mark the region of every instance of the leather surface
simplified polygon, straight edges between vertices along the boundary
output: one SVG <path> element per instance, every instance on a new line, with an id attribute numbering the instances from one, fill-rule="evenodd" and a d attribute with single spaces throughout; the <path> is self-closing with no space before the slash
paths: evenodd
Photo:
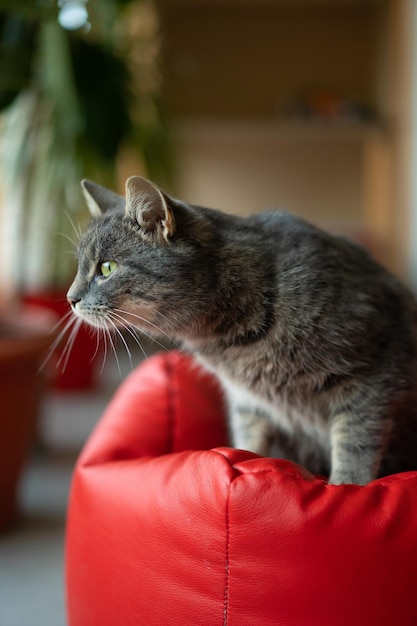
<path id="1" fill-rule="evenodd" d="M 383 478 L 364 487 L 352 485 L 332 486 L 293 463 L 261 457 L 228 447 L 222 393 L 209 375 L 203 373 L 189 358 L 175 353 L 157 355 L 146 362 L 127 379 L 114 398 L 81 455 L 74 476 L 68 519 L 66 551 L 68 626 L 393 626 L 414 626 L 417 622 L 417 472 Z"/>

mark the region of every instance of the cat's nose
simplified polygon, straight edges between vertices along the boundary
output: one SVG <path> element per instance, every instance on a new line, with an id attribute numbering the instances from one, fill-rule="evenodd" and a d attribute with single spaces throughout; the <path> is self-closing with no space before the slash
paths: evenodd
<path id="1" fill-rule="evenodd" d="M 69 303 L 72 309 L 75 309 L 77 303 L 80 302 L 81 299 L 71 295 L 72 294 L 68 294 L 67 296 L 67 300 Z"/>

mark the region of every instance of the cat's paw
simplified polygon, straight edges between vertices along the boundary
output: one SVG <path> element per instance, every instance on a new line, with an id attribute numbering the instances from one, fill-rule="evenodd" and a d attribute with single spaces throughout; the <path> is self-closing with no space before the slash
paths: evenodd
<path id="1" fill-rule="evenodd" d="M 373 480 L 374 476 L 370 475 L 369 471 L 366 469 L 358 467 L 359 468 L 352 468 L 348 470 L 338 470 L 332 471 L 328 483 L 334 485 L 350 484 L 365 485 Z"/>

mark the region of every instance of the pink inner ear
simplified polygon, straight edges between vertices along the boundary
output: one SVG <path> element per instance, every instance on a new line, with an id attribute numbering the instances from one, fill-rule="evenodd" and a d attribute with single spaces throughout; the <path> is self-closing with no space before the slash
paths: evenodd
<path id="1" fill-rule="evenodd" d="M 171 237 L 174 233 L 175 229 L 175 218 L 173 212 L 168 208 L 170 207 L 166 206 L 166 210 L 165 217 L 162 221 L 163 227 L 164 227 L 163 231 L 163 235 L 166 240 Z"/>
<path id="2" fill-rule="evenodd" d="M 126 183 L 126 214 L 136 221 L 146 231 L 150 232 L 160 239 L 162 238 L 166 240 L 174 234 L 175 226 L 175 220 L 171 210 L 169 208 L 161 191 L 152 182 L 140 177 L 136 176 L 128 179 Z"/>

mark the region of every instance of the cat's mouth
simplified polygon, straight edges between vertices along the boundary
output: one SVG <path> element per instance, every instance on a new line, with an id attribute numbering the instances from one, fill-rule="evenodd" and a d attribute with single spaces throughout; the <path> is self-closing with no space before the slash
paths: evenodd
<path id="1" fill-rule="evenodd" d="M 105 311 L 99 311 L 85 310 L 85 308 L 78 303 L 72 305 L 72 310 L 74 315 L 82 321 L 89 325 L 101 330 L 108 328 L 110 329 L 113 325 L 110 323 L 110 319 Z M 114 325 L 118 326 L 120 324 L 116 324 L 116 320 L 114 320 Z"/>

